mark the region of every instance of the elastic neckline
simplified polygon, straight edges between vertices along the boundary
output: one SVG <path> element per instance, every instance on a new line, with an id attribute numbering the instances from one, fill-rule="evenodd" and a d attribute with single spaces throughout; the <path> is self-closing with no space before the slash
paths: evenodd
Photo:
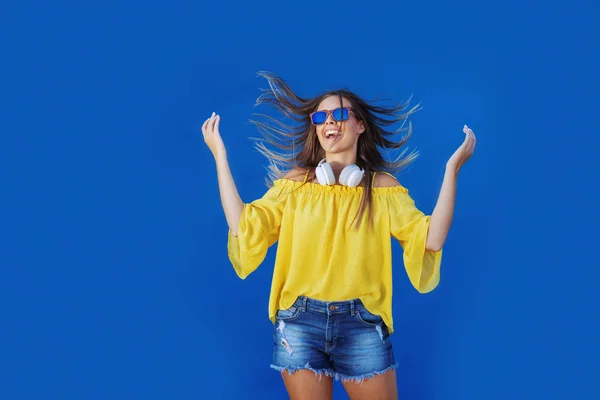
<path id="1" fill-rule="evenodd" d="M 323 192 L 333 192 L 353 194 L 362 194 L 364 190 L 364 186 L 357 186 L 353 188 L 338 184 L 325 186 L 314 182 L 306 182 L 296 181 L 284 178 L 281 178 L 273 181 L 273 186 L 293 189 L 302 191 Z M 372 187 L 373 194 L 385 194 L 408 193 L 407 189 L 401 185 L 385 187 Z"/>

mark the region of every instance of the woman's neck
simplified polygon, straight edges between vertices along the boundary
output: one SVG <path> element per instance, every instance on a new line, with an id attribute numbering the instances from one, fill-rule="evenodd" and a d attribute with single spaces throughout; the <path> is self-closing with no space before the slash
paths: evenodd
<path id="1" fill-rule="evenodd" d="M 327 154 L 326 156 L 326 160 L 331 166 L 336 177 L 337 178 L 343 169 L 347 166 L 351 164 L 356 164 L 356 153 L 351 153 L 347 153 Z"/>

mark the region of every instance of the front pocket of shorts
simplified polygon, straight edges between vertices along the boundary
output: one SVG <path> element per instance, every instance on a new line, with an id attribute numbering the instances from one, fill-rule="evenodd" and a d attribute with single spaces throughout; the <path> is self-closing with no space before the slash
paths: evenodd
<path id="1" fill-rule="evenodd" d="M 370 326 L 379 326 L 383 323 L 383 319 L 378 315 L 374 314 L 370 312 L 364 307 L 357 307 L 356 312 L 357 319 L 364 324 Z"/>
<path id="2" fill-rule="evenodd" d="M 278 310 L 276 315 L 277 319 L 281 320 L 286 321 L 294 319 L 299 315 L 300 309 L 297 305 L 292 305 L 291 307 L 285 310 Z"/>

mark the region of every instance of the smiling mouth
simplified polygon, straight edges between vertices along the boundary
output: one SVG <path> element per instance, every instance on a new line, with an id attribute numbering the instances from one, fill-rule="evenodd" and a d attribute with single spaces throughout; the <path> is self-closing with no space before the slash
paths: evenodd
<path id="1" fill-rule="evenodd" d="M 323 135 L 325 139 L 335 139 L 342 136 L 342 132 L 336 129 L 328 129 L 330 130 L 325 130 Z"/>

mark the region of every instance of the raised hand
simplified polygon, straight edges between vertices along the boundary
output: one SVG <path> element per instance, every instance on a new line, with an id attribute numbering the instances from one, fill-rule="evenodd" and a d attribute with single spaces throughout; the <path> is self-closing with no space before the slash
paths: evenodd
<path id="1" fill-rule="evenodd" d="M 452 170 L 457 173 L 460 169 L 473 154 L 476 143 L 476 138 L 472 130 L 465 125 L 464 126 L 463 131 L 466 135 L 464 142 L 461 145 L 450 158 L 447 163 L 446 167 Z"/>
<path id="2" fill-rule="evenodd" d="M 219 131 L 219 127 L 220 117 L 213 112 L 211 116 L 206 120 L 202 126 L 202 131 L 204 138 L 205 142 L 215 158 L 217 159 L 226 155 L 225 147 Z"/>

